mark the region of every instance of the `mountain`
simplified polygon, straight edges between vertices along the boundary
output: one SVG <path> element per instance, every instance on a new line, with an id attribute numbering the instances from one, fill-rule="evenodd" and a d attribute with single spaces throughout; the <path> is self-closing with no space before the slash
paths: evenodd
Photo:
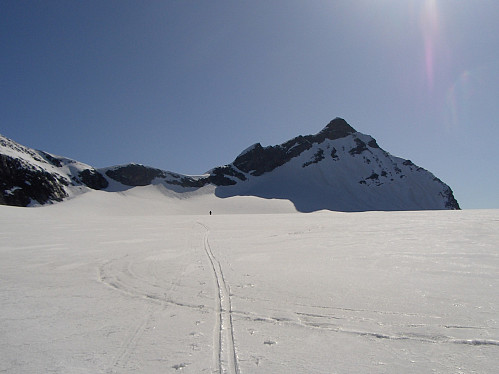
<path id="1" fill-rule="evenodd" d="M 59 202 L 66 198 L 82 193 L 86 191 L 84 187 L 94 189 L 101 189 L 108 186 L 107 180 L 91 166 L 63 157 L 58 157 L 45 152 L 28 148 L 0 135 L 0 204 L 17 206 L 40 205 L 53 202 Z"/>
<path id="2" fill-rule="evenodd" d="M 356 131 L 344 119 L 336 118 L 316 135 L 299 136 L 279 145 L 263 147 L 260 143 L 250 146 L 235 158 L 230 164 L 213 168 L 204 175 L 189 176 L 137 164 L 130 164 L 97 169 L 77 161 L 25 147 L 0 135 L 0 204 L 22 206 L 33 206 L 62 201 L 93 189 L 112 192 L 123 191 L 144 186 L 156 185 L 179 197 L 187 197 L 191 192 L 214 193 L 219 199 L 237 196 L 255 196 L 268 199 L 286 199 L 292 201 L 298 211 L 309 212 L 323 209 L 341 211 L 395 210 L 460 209 L 451 189 L 431 173 L 407 160 L 396 157 L 381 149 L 374 138 Z"/>

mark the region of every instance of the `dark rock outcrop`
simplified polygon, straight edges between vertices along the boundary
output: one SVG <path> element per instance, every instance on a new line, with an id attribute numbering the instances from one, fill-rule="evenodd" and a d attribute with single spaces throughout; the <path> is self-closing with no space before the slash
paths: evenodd
<path id="1" fill-rule="evenodd" d="M 162 170 L 144 166 L 137 164 L 131 164 L 122 166 L 110 169 L 105 172 L 107 176 L 127 186 L 145 186 L 150 184 L 156 178 L 162 178 L 166 177 L 166 173 Z"/>
<path id="2" fill-rule="evenodd" d="M 52 201 L 62 201 L 67 195 L 63 186 L 68 185 L 69 182 L 57 176 L 40 169 L 35 168 L 22 162 L 21 160 L 0 154 L 0 204 L 18 206 L 26 206 L 35 201 L 40 204 L 45 204 Z"/>
<path id="3" fill-rule="evenodd" d="M 445 206 L 447 209 L 454 210 L 460 210 L 460 207 L 458 203 L 453 194 L 453 192 L 451 188 L 447 186 L 448 187 L 444 190 L 443 195 L 446 201 Z"/>
<path id="4" fill-rule="evenodd" d="M 95 190 L 101 190 L 107 188 L 109 184 L 107 180 L 106 180 L 104 176 L 94 169 L 86 169 L 79 173 L 79 180 L 87 186 Z"/>
<path id="5" fill-rule="evenodd" d="M 352 155 L 358 155 L 365 151 L 369 150 L 368 149 L 365 142 L 357 138 L 355 140 L 354 138 L 356 145 L 357 146 L 351 149 L 350 149 L 349 153 Z"/>
<path id="6" fill-rule="evenodd" d="M 61 160 L 45 152 L 41 151 L 38 152 L 48 161 L 48 162 L 57 167 L 62 167 L 62 163 Z"/>
<path id="7" fill-rule="evenodd" d="M 338 117 L 329 122 L 329 123 L 326 127 L 317 134 L 310 136 L 310 140 L 315 143 L 322 143 L 325 139 L 333 140 L 343 138 L 356 132 L 356 130 L 352 127 L 343 119 Z"/>
<path id="8" fill-rule="evenodd" d="M 207 181 L 217 186 L 224 186 L 233 185 L 238 183 L 231 178 L 229 178 L 226 176 L 235 177 L 242 181 L 246 180 L 246 177 L 241 173 L 237 171 L 230 165 L 227 165 L 213 169 L 209 176 Z"/>
<path id="9" fill-rule="evenodd" d="M 319 149 L 314 155 L 314 158 L 311 160 L 303 164 L 302 167 L 306 167 L 310 165 L 318 163 L 325 158 L 323 149 Z"/>

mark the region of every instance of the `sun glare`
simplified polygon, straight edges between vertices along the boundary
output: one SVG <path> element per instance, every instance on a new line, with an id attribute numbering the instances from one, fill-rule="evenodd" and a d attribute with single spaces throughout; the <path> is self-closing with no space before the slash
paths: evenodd
<path id="1" fill-rule="evenodd" d="M 435 58 L 436 46 L 439 35 L 439 18 L 436 0 L 426 0 L 422 10 L 421 19 L 421 24 L 424 41 L 425 65 L 426 78 L 429 89 L 432 91 L 434 86 L 435 64 Z"/>

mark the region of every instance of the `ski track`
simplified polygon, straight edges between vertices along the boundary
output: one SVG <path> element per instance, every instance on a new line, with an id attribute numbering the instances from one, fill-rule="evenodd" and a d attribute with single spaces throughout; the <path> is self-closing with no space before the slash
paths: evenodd
<path id="1" fill-rule="evenodd" d="M 218 368 L 218 373 L 223 374 L 240 374 L 234 340 L 233 316 L 230 296 L 230 289 L 225 280 L 221 264 L 214 255 L 211 249 L 208 238 L 209 236 L 209 228 L 202 223 L 198 222 L 206 231 L 204 238 L 204 250 L 210 262 L 217 290 L 216 301 L 216 321 L 214 331 L 214 366 Z"/>
<path id="2" fill-rule="evenodd" d="M 215 245 L 210 246 L 210 229 L 206 224 L 193 220 L 190 227 L 193 232 L 197 232 L 195 241 L 188 247 L 194 257 L 176 263 L 175 272 L 170 276 L 165 276 L 165 268 L 152 260 L 147 260 L 146 254 L 157 254 L 157 248 L 148 252 L 141 251 L 102 258 L 94 268 L 93 278 L 109 290 L 133 301 L 133 318 L 129 324 L 120 324 L 119 329 L 120 338 L 113 341 L 99 371 L 110 374 L 135 371 L 135 366 L 145 359 L 138 353 L 150 337 L 148 331 L 155 321 L 160 318 L 162 309 L 194 311 L 207 315 L 213 313 L 214 322 L 212 353 L 209 348 L 203 359 L 203 372 L 223 374 L 239 374 L 249 368 L 252 363 L 261 370 L 266 371 L 268 362 L 277 363 L 284 344 L 271 352 L 260 356 L 256 346 L 246 346 L 242 335 L 236 349 L 234 318 L 242 326 L 250 327 L 247 331 L 252 335 L 256 331 L 259 344 L 270 347 L 276 344 L 286 343 L 287 332 L 326 336 L 333 341 L 341 341 L 345 338 L 367 344 L 371 343 L 391 349 L 391 345 L 456 351 L 463 350 L 468 353 L 499 352 L 499 341 L 495 321 L 496 309 L 480 312 L 492 315 L 486 321 L 458 318 L 452 314 L 439 316 L 438 311 L 423 308 L 420 312 L 392 309 L 388 305 L 385 310 L 368 304 L 364 307 L 339 300 L 327 306 L 311 298 L 298 298 L 275 302 L 268 291 L 258 292 L 250 291 L 258 282 L 251 283 L 250 274 L 238 273 L 235 254 L 222 251 Z M 193 260 L 203 264 L 203 272 L 198 275 L 205 285 L 211 276 L 215 288 L 203 288 L 203 297 L 193 296 L 198 289 L 186 280 L 192 275 L 188 269 Z M 175 364 L 165 368 L 166 372 L 189 370 L 190 361 L 177 360 Z M 18 247 L 24 250 L 34 250 L 64 248 L 63 244 L 54 246 L 42 244 Z M 74 267 L 70 261 L 63 265 L 52 265 L 51 268 L 62 269 L 66 272 Z M 16 371 L 16 367 L 4 362 L 0 372 Z M 233 286 L 234 295 L 226 278 L 228 274 L 235 275 Z M 469 256 L 486 256 L 478 251 L 469 252 Z M 301 235 L 306 231 L 295 231 L 287 235 Z M 265 336 L 267 331 L 276 332 L 273 336 Z M 446 252 L 434 254 L 447 258 Z M 416 252 L 405 255 L 415 257 Z M 454 257 L 462 255 L 455 251 Z M 210 336 L 208 325 L 207 341 Z M 122 241 L 109 241 L 116 244 Z M 122 242 L 135 243 L 131 240 Z"/>
<path id="3" fill-rule="evenodd" d="M 152 280 L 134 272 L 134 261 L 127 256 L 110 260 L 99 266 L 99 280 L 105 285 L 130 297 L 145 299 L 148 304 L 147 309 L 142 318 L 131 328 L 107 373 L 115 373 L 126 367 L 146 328 L 154 313 L 154 304 L 165 307 L 169 305 L 205 311 L 213 311 L 216 317 L 214 326 L 213 345 L 212 372 L 222 374 L 239 374 L 240 370 L 234 340 L 233 316 L 236 315 L 243 319 L 257 323 L 266 323 L 325 331 L 336 334 L 343 334 L 368 339 L 395 341 L 403 340 L 429 344 L 455 344 L 479 347 L 486 346 L 493 348 L 499 347 L 499 341 L 494 339 L 485 339 L 472 336 L 460 339 L 442 334 L 431 334 L 407 332 L 404 328 L 417 326 L 412 324 L 400 325 L 403 331 L 392 333 L 359 329 L 344 326 L 341 320 L 365 320 L 365 314 L 380 315 L 400 315 L 410 318 L 423 316 L 417 313 L 401 313 L 393 311 L 358 309 L 336 306 L 307 305 L 294 302 L 287 311 L 293 311 L 295 318 L 278 317 L 285 310 L 271 309 L 267 315 L 262 315 L 248 311 L 233 310 L 229 285 L 225 279 L 221 263 L 214 255 L 209 242 L 210 230 L 204 223 L 197 223 L 204 228 L 203 249 L 209 261 L 216 289 L 215 306 L 197 305 L 174 300 L 173 296 L 179 285 L 185 270 L 169 284 L 161 285 L 157 283 L 155 269 L 149 269 L 154 275 Z M 466 329 L 473 331 L 487 328 L 479 326 L 468 326 L 436 324 L 435 327 L 449 329 Z M 424 317 L 434 320 L 439 317 L 426 313 Z M 177 370 L 182 370 L 186 364 L 171 367 Z M 272 345 L 273 341 L 268 340 L 264 344 Z"/>
<path id="4" fill-rule="evenodd" d="M 152 317 L 152 305 L 148 305 L 147 309 L 144 316 L 134 328 L 132 332 L 129 336 L 125 341 L 122 347 L 120 352 L 114 362 L 111 369 L 108 370 L 108 373 L 117 373 L 116 369 L 125 368 L 129 360 L 130 355 L 132 354 L 136 347 L 148 323 Z"/>
<path id="5" fill-rule="evenodd" d="M 143 334 L 158 308 L 165 308 L 170 305 L 198 310 L 204 310 L 205 306 L 190 304 L 176 301 L 171 297 L 177 289 L 183 276 L 185 275 L 185 267 L 182 271 L 180 275 L 176 278 L 166 287 L 162 287 L 156 283 L 158 275 L 155 270 L 150 268 L 149 270 L 154 277 L 152 281 L 140 275 L 133 271 L 133 261 L 129 259 L 128 255 L 123 257 L 107 261 L 99 267 L 99 281 L 112 289 L 132 298 L 136 298 L 144 300 L 147 306 L 145 312 L 141 313 L 141 317 L 137 323 L 131 329 L 128 335 L 123 342 L 110 367 L 105 373 L 112 374 L 117 373 L 126 368 L 131 356 L 137 347 Z M 182 363 L 171 367 L 176 370 L 181 370 L 189 364 Z"/>
<path id="6" fill-rule="evenodd" d="M 183 274 L 170 283 L 169 288 L 165 289 L 156 284 L 138 276 L 130 270 L 131 263 L 124 267 L 123 258 L 109 261 L 100 266 L 99 271 L 99 281 L 107 286 L 124 294 L 130 297 L 137 298 L 142 298 L 160 305 L 167 304 L 199 310 L 207 308 L 202 304 L 193 304 L 184 302 L 180 302 L 174 299 L 171 294 L 176 291 Z"/>
<path id="7" fill-rule="evenodd" d="M 213 371 L 222 374 L 240 374 L 234 343 L 234 336 L 232 307 L 230 297 L 230 288 L 225 280 L 221 264 L 213 254 L 208 240 L 209 230 L 207 226 L 198 222 L 206 230 L 203 241 L 203 249 L 210 263 L 213 277 L 216 287 L 216 304 L 213 309 L 204 305 L 191 304 L 174 300 L 172 296 L 177 289 L 184 272 L 168 286 L 166 288 L 157 284 L 156 279 L 146 278 L 134 272 L 133 267 L 134 261 L 127 256 L 110 260 L 100 265 L 99 270 L 99 281 L 110 288 L 132 298 L 144 299 L 149 305 L 143 316 L 131 330 L 124 341 L 111 366 L 106 372 L 115 373 L 121 369 L 125 368 L 154 312 L 153 307 L 171 305 L 198 310 L 213 310 L 216 314 L 216 320 L 214 329 L 213 366 Z M 184 367 L 180 366 L 174 370 L 179 370 Z M 155 269 L 149 269 L 153 274 Z"/>
<path id="8" fill-rule="evenodd" d="M 124 260 L 128 257 L 126 256 L 122 258 L 109 261 L 99 267 L 99 280 L 104 284 L 130 297 L 140 297 L 148 299 L 147 294 L 142 294 L 132 287 L 131 283 L 126 283 L 121 279 L 126 279 L 137 282 L 143 280 L 132 271 L 132 262 Z M 153 306 L 148 303 L 146 311 L 133 328 L 123 343 L 110 368 L 106 373 L 117 373 L 121 369 L 125 368 L 131 355 L 137 346 L 140 339 L 147 325 L 152 317 L 153 311 Z M 152 298 L 151 301 L 157 301 Z"/>
<path id="9" fill-rule="evenodd" d="M 448 336 L 436 334 L 431 335 L 416 333 L 401 333 L 390 335 L 373 331 L 366 331 L 349 329 L 342 326 L 338 321 L 344 319 L 344 317 L 301 312 L 293 312 L 297 316 L 297 320 L 268 316 L 262 316 L 252 313 L 237 311 L 233 311 L 233 314 L 239 315 L 243 319 L 259 323 L 267 323 L 276 325 L 286 325 L 310 329 L 328 331 L 332 333 L 344 334 L 357 336 L 363 338 L 393 340 L 393 341 L 400 340 L 412 341 L 422 343 L 456 344 L 476 346 L 499 346 L 499 340 L 475 338 L 463 339 L 458 339 Z M 461 326 L 455 325 L 436 325 L 447 329 L 464 329 L 475 330 L 488 329 L 484 327 Z M 314 321 L 304 319 L 300 317 L 306 317 L 318 320 Z M 407 325 L 407 327 L 412 327 L 417 325 Z M 335 308 L 339 310 L 344 308 Z M 421 326 L 427 326 L 422 323 Z M 263 344 L 269 344 L 267 341 Z"/>

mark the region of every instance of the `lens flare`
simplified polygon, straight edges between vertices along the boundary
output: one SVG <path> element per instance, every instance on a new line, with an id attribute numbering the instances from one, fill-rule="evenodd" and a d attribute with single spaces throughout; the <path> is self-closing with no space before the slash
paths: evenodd
<path id="1" fill-rule="evenodd" d="M 435 71 L 435 56 L 437 40 L 439 36 L 439 18 L 436 0 L 426 0 L 423 7 L 421 17 L 421 24 L 424 42 L 425 66 L 426 77 L 428 86 L 431 92 L 432 90 L 433 92 Z"/>
<path id="2" fill-rule="evenodd" d="M 470 82 L 470 72 L 467 70 L 462 72 L 454 83 L 448 90 L 446 96 L 446 105 L 447 115 L 446 122 L 448 130 L 454 129 L 459 126 L 459 119 L 462 117 L 467 117 L 467 104 L 469 101 L 471 93 Z"/>
<path id="3" fill-rule="evenodd" d="M 452 85 L 447 89 L 445 100 L 445 121 L 447 130 L 468 130 L 472 127 L 496 127 L 497 119 L 494 115 L 497 107 L 497 98 L 499 95 L 499 61 L 462 71 Z"/>

